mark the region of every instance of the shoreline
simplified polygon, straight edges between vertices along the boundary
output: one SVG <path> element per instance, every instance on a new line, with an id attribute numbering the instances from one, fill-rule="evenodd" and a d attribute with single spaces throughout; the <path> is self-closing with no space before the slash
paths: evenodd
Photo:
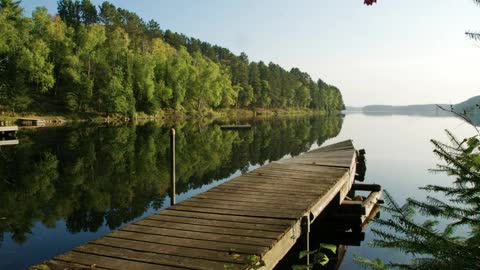
<path id="1" fill-rule="evenodd" d="M 98 123 L 96 124 L 107 123 L 157 121 L 183 121 L 204 119 L 225 121 L 232 120 L 237 120 L 257 118 L 263 118 L 293 116 L 314 115 L 325 115 L 329 113 L 317 110 L 296 108 L 284 109 L 262 109 L 251 110 L 253 109 L 231 109 L 213 110 L 202 113 L 198 112 L 165 111 L 152 115 L 141 113 L 137 113 L 134 117 L 129 117 L 121 115 L 112 115 L 108 116 L 98 113 L 72 114 L 54 113 L 4 113 L 0 114 L 0 121 L 6 121 L 8 125 L 15 125 L 20 118 L 32 118 L 44 120 L 47 126 L 57 126 L 72 123 Z M 334 112 L 336 114 L 341 112 Z"/>

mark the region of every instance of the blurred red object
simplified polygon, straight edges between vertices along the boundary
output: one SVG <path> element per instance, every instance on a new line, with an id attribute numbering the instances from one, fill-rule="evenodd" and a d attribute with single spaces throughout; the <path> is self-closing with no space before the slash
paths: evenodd
<path id="1" fill-rule="evenodd" d="M 375 0 L 364 0 L 364 4 L 369 5 L 373 5 L 371 4 L 378 2 Z"/>

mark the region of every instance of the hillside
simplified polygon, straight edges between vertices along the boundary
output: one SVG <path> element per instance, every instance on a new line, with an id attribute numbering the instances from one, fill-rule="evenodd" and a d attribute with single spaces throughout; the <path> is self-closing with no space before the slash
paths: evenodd
<path id="1" fill-rule="evenodd" d="M 448 110 L 452 108 L 457 112 L 462 113 L 467 113 L 468 117 L 477 125 L 480 125 L 480 107 L 477 106 L 480 104 L 480 96 L 476 96 L 454 105 L 446 104 L 429 104 L 407 105 L 403 106 L 381 105 L 369 105 L 362 107 L 356 107 L 346 106 L 346 112 L 362 112 L 371 115 L 393 115 L 391 114 L 410 115 L 435 116 L 453 116 L 453 114 L 438 107 L 439 106 Z"/>
<path id="2" fill-rule="evenodd" d="M 478 106 L 480 105 L 480 95 L 471 98 L 463 102 L 454 105 L 454 109 L 457 111 L 462 112 L 478 113 L 480 110 Z"/>

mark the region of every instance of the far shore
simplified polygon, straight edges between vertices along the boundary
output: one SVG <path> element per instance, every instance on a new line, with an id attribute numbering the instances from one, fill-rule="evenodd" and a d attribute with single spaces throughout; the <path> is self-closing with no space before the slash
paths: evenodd
<path id="1" fill-rule="evenodd" d="M 70 123 L 79 123 L 83 122 L 96 123 L 140 122 L 143 121 L 186 121 L 194 119 L 215 119 L 227 121 L 231 119 L 239 120 L 243 119 L 260 118 L 264 118 L 280 116 L 291 116 L 327 114 L 327 112 L 302 108 L 295 108 L 283 109 L 279 108 L 269 109 L 262 108 L 260 109 L 224 109 L 215 111 L 211 110 L 202 113 L 197 112 L 164 111 L 151 115 L 143 113 L 137 113 L 133 116 L 128 116 L 117 114 L 112 114 L 108 115 L 100 113 L 69 114 L 61 113 L 22 113 L 0 112 L 0 121 L 5 122 L 9 125 L 15 125 L 18 119 L 25 118 L 32 118 L 44 120 L 47 126 L 53 126 L 62 125 Z M 337 114 L 340 112 L 333 112 Z"/>

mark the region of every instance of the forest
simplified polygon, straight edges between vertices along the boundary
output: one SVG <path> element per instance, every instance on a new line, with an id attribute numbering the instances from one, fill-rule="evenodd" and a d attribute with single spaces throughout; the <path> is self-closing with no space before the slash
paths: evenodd
<path id="1" fill-rule="evenodd" d="M 306 108 L 326 112 L 338 111 L 344 108 L 341 92 L 337 87 L 328 84 L 321 79 L 313 80 L 310 75 L 297 68 L 285 69 L 278 64 L 250 61 L 245 53 L 235 54 L 225 48 L 168 30 L 162 30 L 159 23 L 153 20 L 146 22 L 136 14 L 104 1 L 98 8 L 88 0 L 59 0 L 57 14 L 51 16 L 46 8 L 40 6 L 29 16 L 25 15 L 19 1 L 0 0 L 0 100 L 0 111 L 19 112 L 50 112 L 115 114 L 132 116 L 139 112 L 154 114 L 166 111 L 183 112 L 201 112 L 226 108 Z"/>

